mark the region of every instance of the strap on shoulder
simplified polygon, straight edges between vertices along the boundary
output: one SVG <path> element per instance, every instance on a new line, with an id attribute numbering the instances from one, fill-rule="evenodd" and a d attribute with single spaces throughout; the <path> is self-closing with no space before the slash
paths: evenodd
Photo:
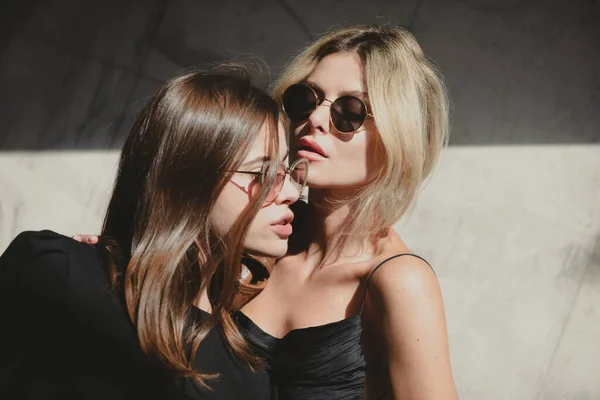
<path id="1" fill-rule="evenodd" d="M 364 290 L 362 298 L 361 303 L 359 314 L 362 314 L 369 286 L 373 275 L 376 271 L 380 267 L 387 262 L 393 259 L 404 256 L 410 256 L 415 257 L 423 261 L 435 272 L 431 266 L 428 261 L 423 258 L 422 257 L 412 253 L 401 253 L 392 256 L 386 259 L 377 265 L 370 273 L 367 279 Z"/>

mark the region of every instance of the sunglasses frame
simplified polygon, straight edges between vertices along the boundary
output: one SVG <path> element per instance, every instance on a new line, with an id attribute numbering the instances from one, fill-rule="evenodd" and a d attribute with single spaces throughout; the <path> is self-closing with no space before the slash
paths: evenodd
<path id="1" fill-rule="evenodd" d="M 350 96 L 343 96 L 339 97 L 333 101 L 326 98 L 320 99 L 315 90 L 310 86 L 303 83 L 297 83 L 287 87 L 283 92 L 281 96 L 281 102 L 282 108 L 287 117 L 292 121 L 285 109 L 283 98 L 286 92 L 290 87 L 298 85 L 309 89 L 313 94 L 316 100 L 315 108 L 311 112 L 309 116 L 316 111 L 319 106 L 320 106 L 326 101 L 330 102 L 330 108 L 329 117 L 331 125 L 341 134 L 346 135 L 354 134 L 363 127 L 368 116 L 373 117 L 364 101 L 358 97 L 349 95 Z M 343 97 L 351 97 L 361 102 L 365 109 L 366 113 L 364 118 L 359 127 L 352 131 L 347 132 L 341 131 L 336 127 L 333 121 L 331 108 L 335 101 Z M 304 122 L 308 120 L 308 118 L 301 121 L 293 121 L 299 123 Z"/>
<path id="2" fill-rule="evenodd" d="M 289 167 L 285 168 L 284 175 L 282 182 L 279 187 L 275 189 L 276 191 L 275 195 L 273 196 L 273 200 L 265 200 L 268 202 L 274 201 L 281 192 L 288 176 L 290 177 L 290 181 L 294 181 L 291 177 L 291 173 L 299 164 L 304 163 L 305 165 L 306 174 L 308 174 L 309 163 L 307 159 L 303 158 L 299 158 L 292 163 Z M 264 163 L 262 166 L 260 171 L 242 171 L 236 170 L 230 172 L 245 174 L 254 175 L 259 177 L 259 183 L 262 187 L 265 182 L 267 168 L 269 167 L 268 163 Z M 306 185 L 306 178 L 299 189 L 299 193 L 302 194 Z M 269 192 L 267 198 L 271 197 Z M 274 190 L 273 186 L 270 190 Z"/>

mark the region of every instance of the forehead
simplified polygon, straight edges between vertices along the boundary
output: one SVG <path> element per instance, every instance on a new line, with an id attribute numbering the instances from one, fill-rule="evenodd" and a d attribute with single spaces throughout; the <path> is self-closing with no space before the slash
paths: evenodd
<path id="1" fill-rule="evenodd" d="M 308 82 L 315 84 L 327 93 L 337 93 L 345 91 L 357 91 L 361 92 L 365 91 L 363 80 L 362 66 L 359 58 L 356 54 L 344 52 L 345 53 L 334 53 L 323 58 L 317 65 L 307 79 Z"/>
<path id="2" fill-rule="evenodd" d="M 263 125 L 256 138 L 253 144 L 245 158 L 244 163 L 251 162 L 258 164 L 260 164 L 270 158 L 269 149 L 269 133 L 267 125 Z M 288 150 L 284 127 L 281 121 L 279 121 L 277 130 L 279 142 L 279 152 L 281 159 L 286 155 Z"/>

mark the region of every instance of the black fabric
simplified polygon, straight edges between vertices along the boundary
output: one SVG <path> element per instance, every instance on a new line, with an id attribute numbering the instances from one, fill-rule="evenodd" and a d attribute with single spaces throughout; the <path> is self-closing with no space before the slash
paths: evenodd
<path id="1" fill-rule="evenodd" d="M 366 363 L 362 348 L 362 324 L 361 315 L 369 284 L 374 272 L 386 262 L 399 256 L 413 256 L 425 260 L 411 253 L 403 253 L 388 258 L 375 267 L 367 278 L 359 314 L 331 323 L 313 327 L 294 329 L 282 338 L 275 338 L 264 331 L 242 312 L 235 313 L 235 318 L 239 326 L 244 330 L 253 349 L 267 361 L 273 387 L 273 398 L 281 400 L 294 400 L 298 399 L 325 400 L 333 399 L 354 400 L 365 399 L 364 386 L 366 374 Z"/>
<path id="2" fill-rule="evenodd" d="M 50 231 L 21 233 L 0 258 L 0 336 L 0 399 L 112 399 L 264 399 L 270 397 L 269 378 L 265 372 L 254 373 L 247 367 L 236 360 L 217 329 L 211 330 L 198 349 L 195 361 L 196 369 L 206 373 L 220 373 L 219 379 L 209 381 L 212 391 L 197 387 L 191 380 L 168 377 L 150 364 L 138 345 L 136 332 L 128 317 L 123 303 L 110 287 L 100 254 L 96 248 Z M 198 309 L 194 309 L 198 319 L 203 320 L 211 316 Z"/>

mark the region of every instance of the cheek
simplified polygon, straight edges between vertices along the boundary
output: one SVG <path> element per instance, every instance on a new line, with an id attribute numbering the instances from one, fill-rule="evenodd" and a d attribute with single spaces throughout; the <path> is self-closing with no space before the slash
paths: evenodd
<path id="1" fill-rule="evenodd" d="M 244 242 L 244 246 L 246 251 L 251 254 L 262 256 L 278 258 L 283 256 L 287 253 L 288 244 L 287 240 L 279 238 L 269 225 L 280 215 L 268 206 L 259 211 L 250 226 Z"/>
<path id="2" fill-rule="evenodd" d="M 264 209 L 261 209 L 256 215 L 249 225 L 248 230 L 246 237 L 246 245 L 254 243 L 257 239 L 261 239 L 265 234 L 265 228 L 268 224 L 265 223 Z"/>
<path id="3" fill-rule="evenodd" d="M 347 141 L 335 140 L 333 148 L 334 162 L 338 171 L 344 174 L 351 174 L 359 178 L 357 175 L 362 175 L 366 174 L 368 162 L 368 146 L 364 135 L 356 136 L 351 140 Z"/>
<path id="4" fill-rule="evenodd" d="M 369 182 L 378 175 L 383 163 L 383 145 L 379 134 L 375 127 L 369 125 L 365 125 L 367 129 L 346 142 L 338 141 L 336 144 L 336 150 L 343 165 L 337 165 L 337 167 L 353 174 L 357 181 L 361 181 L 365 183 Z"/>
<path id="5" fill-rule="evenodd" d="M 374 175 L 378 175 L 384 163 L 385 154 L 384 150 L 383 143 L 378 133 L 376 131 L 369 134 L 366 144 L 366 163 L 367 173 L 370 177 Z"/>
<path id="6" fill-rule="evenodd" d="M 368 141 L 366 135 L 362 135 L 353 137 L 350 141 L 332 140 L 328 149 L 330 153 L 329 161 L 321 163 L 317 162 L 310 164 L 308 180 L 309 186 L 314 188 L 323 187 L 341 187 L 361 185 L 365 185 L 376 177 L 381 165 L 381 160 L 378 155 L 378 147 Z"/>
<path id="7" fill-rule="evenodd" d="M 217 200 L 211 214 L 211 221 L 215 230 L 216 230 L 219 235 L 223 236 L 228 233 L 231 228 L 240 215 L 243 210 L 248 204 L 248 198 L 242 191 L 228 184 L 223 190 Z"/>

